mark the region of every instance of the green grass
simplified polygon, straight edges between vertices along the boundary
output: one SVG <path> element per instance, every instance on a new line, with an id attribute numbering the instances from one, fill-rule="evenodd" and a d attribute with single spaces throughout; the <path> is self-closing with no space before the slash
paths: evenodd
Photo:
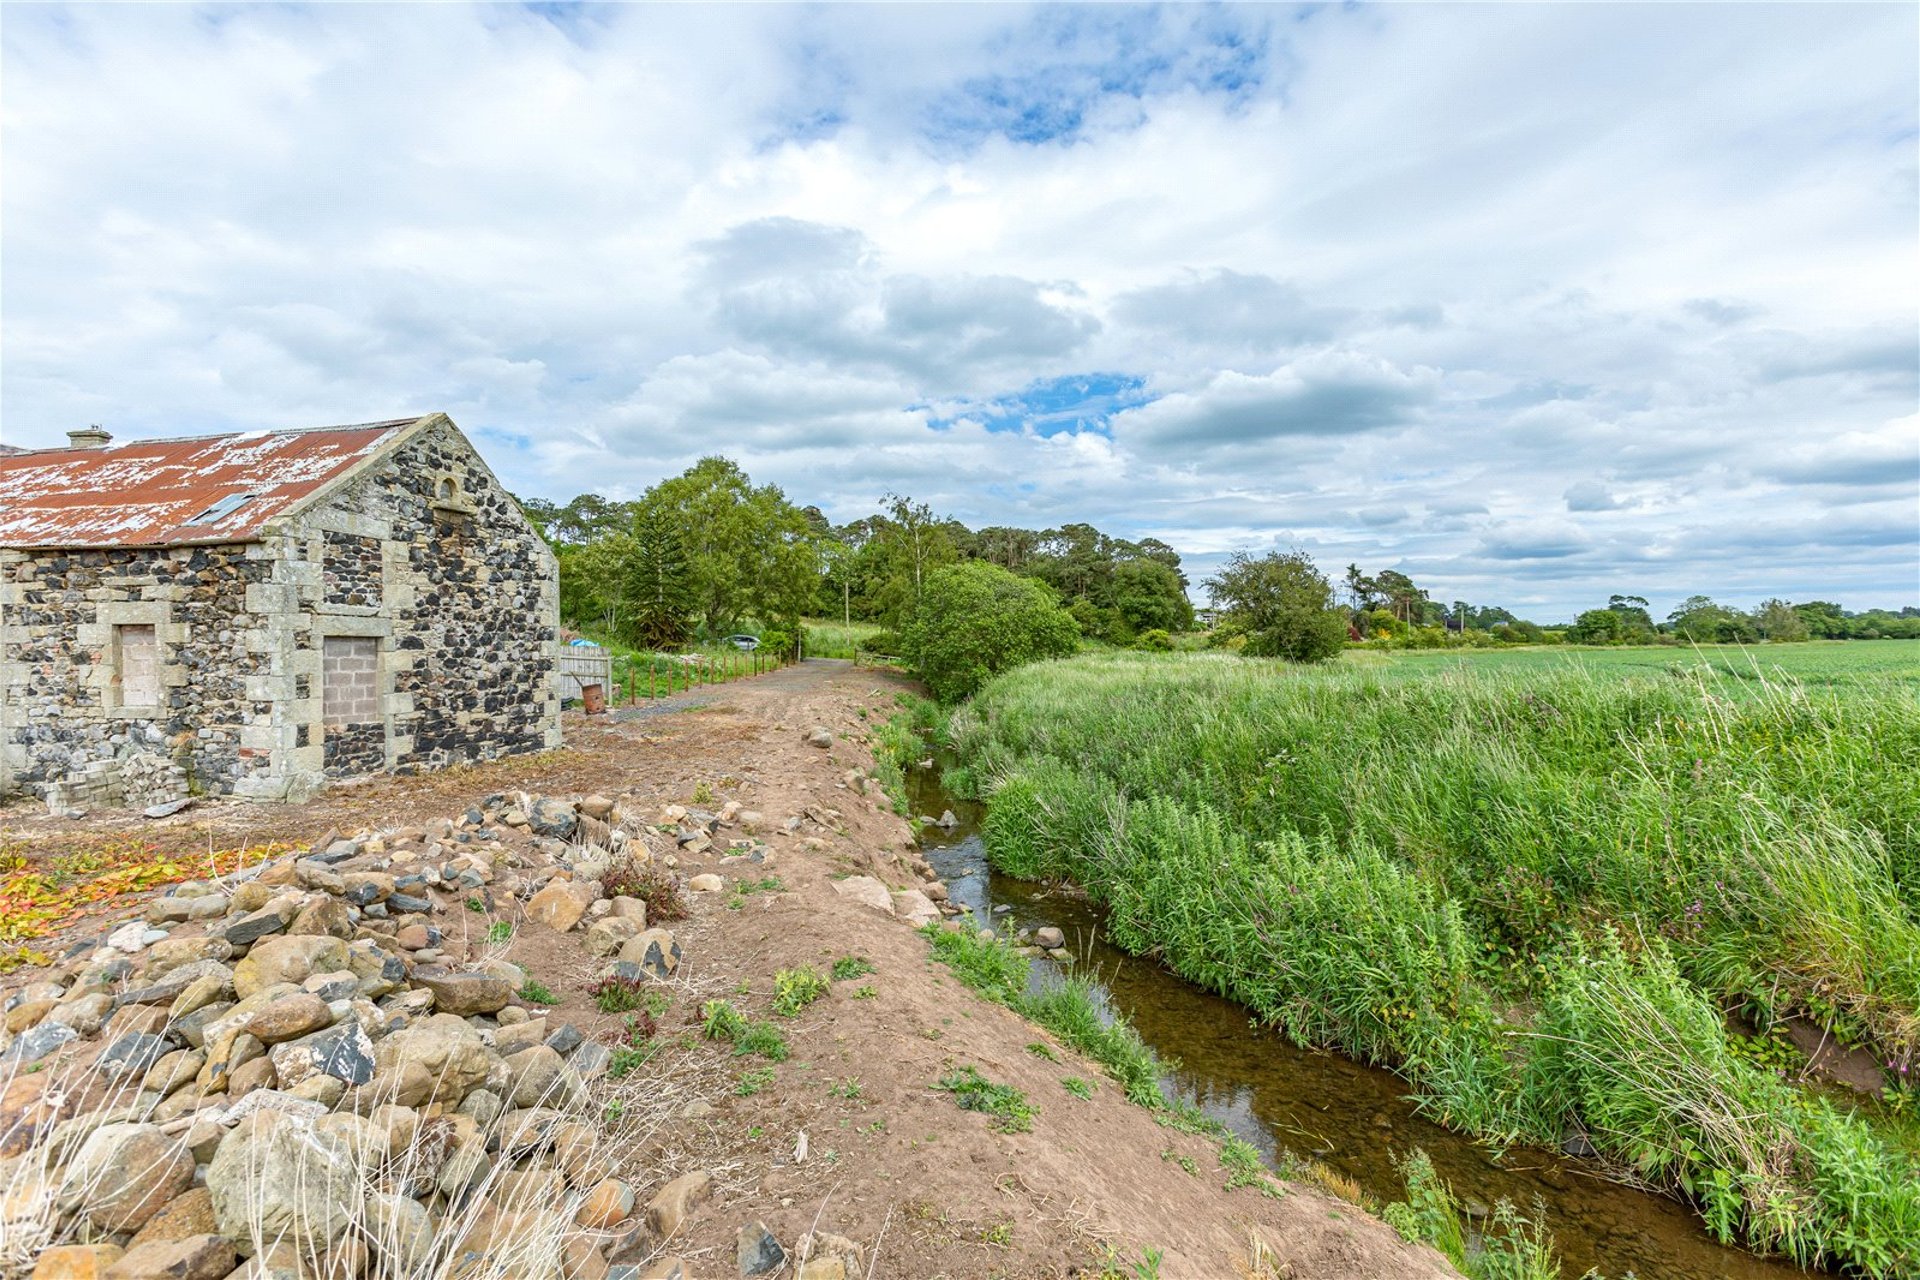
<path id="1" fill-rule="evenodd" d="M 1019 670 L 993 683 L 951 722 L 950 740 L 990 805 L 983 833 L 995 864 L 1021 877 L 1074 879 L 1106 905 L 1112 940 L 1240 1002 L 1298 1043 L 1331 1046 L 1402 1071 L 1436 1119 L 1495 1139 L 1551 1145 L 1577 1120 L 1606 1154 L 1691 1197 L 1720 1237 L 1882 1277 L 1920 1272 L 1920 1178 L 1901 1133 L 1791 1085 L 1729 1044 L 1722 1009 L 1739 1008 L 1764 1029 L 1796 1013 L 1897 1065 L 1920 1066 L 1920 643 L 1862 642 L 1699 652 L 1684 649 L 1358 654 L 1310 671 L 1216 654 L 1096 655 Z M 992 956 L 956 956 L 984 986 L 996 982 Z"/>
<path id="2" fill-rule="evenodd" d="M 876 967 L 863 956 L 843 956 L 836 959 L 831 967 L 830 976 L 831 981 L 836 982 L 844 981 L 874 973 Z"/>
<path id="3" fill-rule="evenodd" d="M 938 1087 L 953 1094 L 957 1105 L 964 1110 L 983 1112 L 991 1116 L 990 1127 L 1002 1133 L 1029 1132 L 1037 1109 L 1030 1104 L 1023 1092 L 1012 1086 L 992 1083 L 971 1066 L 964 1066 L 942 1076 L 938 1082 Z"/>
<path id="4" fill-rule="evenodd" d="M 519 992 L 519 997 L 529 1003 L 544 1005 L 557 1005 L 561 999 L 548 987 L 537 979 L 527 978 Z"/>
<path id="5" fill-rule="evenodd" d="M 1068 1076 L 1061 1079 L 1061 1085 L 1067 1092 L 1083 1100 L 1091 1099 L 1095 1093 L 1096 1087 L 1093 1083 L 1077 1076 Z"/>
<path id="6" fill-rule="evenodd" d="M 1382 1215 L 1406 1240 L 1433 1245 L 1472 1280 L 1559 1280 L 1562 1271 L 1552 1243 L 1543 1227 L 1503 1198 L 1495 1205 L 1484 1228 L 1470 1236 L 1451 1188 L 1438 1176 L 1425 1152 L 1417 1149 L 1399 1162 L 1409 1199 L 1386 1206 Z"/>
<path id="7" fill-rule="evenodd" d="M 1887 679 L 1920 686 L 1920 640 L 1877 641 L 1817 641 L 1763 645 L 1549 646 L 1519 646 L 1508 648 L 1382 652 L 1350 650 L 1339 659 L 1342 666 L 1368 670 L 1388 669 L 1425 675 L 1460 669 L 1481 673 L 1533 673 L 1571 666 L 1605 674 L 1660 676 L 1672 669 L 1706 665 L 1736 678 L 1747 679 L 1756 671 L 1781 674 L 1807 685 L 1845 685 Z"/>
<path id="8" fill-rule="evenodd" d="M 865 647 L 872 637 L 881 633 L 884 629 L 880 624 L 859 622 L 845 623 L 834 620 L 807 620 L 804 624 L 806 654 L 811 657 L 854 658 L 857 649 L 863 652 L 872 652 Z"/>

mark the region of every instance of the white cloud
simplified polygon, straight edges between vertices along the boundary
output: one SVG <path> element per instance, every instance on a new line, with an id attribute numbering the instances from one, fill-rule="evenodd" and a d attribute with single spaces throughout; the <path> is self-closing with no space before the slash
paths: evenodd
<path id="1" fill-rule="evenodd" d="M 633 492 L 715 448 L 845 519 L 900 489 L 971 520 L 1047 525 L 1080 518 L 1188 551 L 1196 580 L 1234 546 L 1305 545 L 1328 567 L 1401 565 L 1444 594 L 1568 615 L 1610 593 L 1854 594 L 1849 603 L 1910 603 L 1920 570 L 1918 167 L 1920 17 L 1903 6 L 1409 6 L 1234 10 L 1192 7 L 674 8 L 28 6 L 11 9 L 0 38 L 0 432 L 10 444 L 50 445 L 87 420 L 128 435 L 351 420 L 444 407 L 484 441 L 497 471 L 524 493 Z M 1062 399 L 1076 385 L 1110 398 L 1083 410 Z"/>

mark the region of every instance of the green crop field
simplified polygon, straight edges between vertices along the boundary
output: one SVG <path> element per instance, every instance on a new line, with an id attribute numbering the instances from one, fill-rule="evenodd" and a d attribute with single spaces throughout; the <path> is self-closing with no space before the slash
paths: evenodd
<path id="1" fill-rule="evenodd" d="M 1659 675 L 1670 669 L 1705 666 L 1745 682 L 1781 674 L 1805 684 L 1830 684 L 1892 678 L 1920 688 L 1920 640 L 1886 640 L 1882 641 L 1825 641 L 1745 647 L 1728 645 L 1688 646 L 1629 646 L 1602 648 L 1551 646 L 1474 650 L 1379 652 L 1352 649 L 1340 658 L 1341 666 L 1426 673 L 1456 669 L 1497 672 L 1554 670 L 1574 666 L 1607 673 Z"/>
<path id="2" fill-rule="evenodd" d="M 952 719 L 953 784 L 986 797 L 988 854 L 1012 875 L 1075 880 L 1106 905 L 1113 940 L 1235 1000 L 1299 1043 L 1330 1046 L 1399 1070 L 1436 1119 L 1495 1141 L 1555 1146 L 1576 1132 L 1637 1177 L 1687 1196 L 1721 1238 L 1879 1277 L 1920 1275 L 1920 1165 L 1914 1141 L 1920 1060 L 1920 643 L 1885 641 L 1706 650 L 1673 648 L 1354 654 L 1315 669 L 1206 653 L 1088 655 L 1025 667 L 998 678 Z M 1873 1101 L 1806 1085 L 1782 1024 L 1804 1018 L 1886 1063 L 1887 1094 Z"/>

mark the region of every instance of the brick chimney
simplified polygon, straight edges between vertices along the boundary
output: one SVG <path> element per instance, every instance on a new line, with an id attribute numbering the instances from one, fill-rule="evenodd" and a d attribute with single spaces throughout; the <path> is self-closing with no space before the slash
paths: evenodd
<path id="1" fill-rule="evenodd" d="M 111 435 L 98 424 L 90 424 L 86 429 L 68 431 L 69 445 L 70 449 L 100 449 L 106 447 L 112 440 Z"/>

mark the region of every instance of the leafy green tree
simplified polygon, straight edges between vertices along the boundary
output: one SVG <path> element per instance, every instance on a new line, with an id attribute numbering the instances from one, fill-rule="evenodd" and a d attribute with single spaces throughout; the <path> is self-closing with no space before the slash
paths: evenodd
<path id="1" fill-rule="evenodd" d="M 1839 604 L 1825 601 L 1812 601 L 1793 605 L 1795 612 L 1799 614 L 1812 636 L 1823 638 L 1845 638 L 1849 633 L 1848 621 L 1845 612 Z"/>
<path id="2" fill-rule="evenodd" d="M 760 614 L 763 622 L 780 623 L 798 619 L 817 590 L 819 566 L 818 538 L 812 522 L 773 485 L 755 487 L 745 472 L 731 460 L 718 456 L 702 459 L 683 474 L 660 482 L 641 499 L 641 509 L 675 525 L 686 555 L 694 612 L 710 636 L 731 631 L 749 611 Z"/>
<path id="3" fill-rule="evenodd" d="M 1621 644 L 1627 637 L 1628 620 L 1621 611 L 1610 608 L 1583 611 L 1576 619 L 1566 636 L 1567 642 L 1591 645 Z"/>
<path id="4" fill-rule="evenodd" d="M 642 506 L 619 552 L 623 568 L 621 585 L 628 616 L 628 629 L 636 641 L 652 649 L 677 647 L 687 639 L 696 593 L 686 549 L 677 523 L 666 509 Z"/>
<path id="5" fill-rule="evenodd" d="M 877 546 L 881 581 L 877 593 L 881 619 L 894 630 L 901 630 L 916 616 L 926 588 L 927 578 L 937 569 L 958 559 L 958 553 L 945 522 L 934 516 L 929 506 L 891 493 L 884 498 L 885 515 L 876 521 L 874 540 Z"/>
<path id="6" fill-rule="evenodd" d="M 1740 643 L 1757 639 L 1757 633 L 1748 617 L 1718 604 L 1704 594 L 1686 598 L 1669 616 L 1669 624 L 1675 632 L 1697 643 Z"/>
<path id="7" fill-rule="evenodd" d="M 1756 608 L 1752 616 L 1753 625 L 1762 637 L 1771 642 L 1792 642 L 1808 640 L 1810 632 L 1806 621 L 1786 600 L 1775 598 L 1764 602 Z"/>
<path id="8" fill-rule="evenodd" d="M 1273 656 L 1301 662 L 1319 662 L 1339 654 L 1349 634 L 1346 611 L 1332 607 L 1332 586 L 1303 551 L 1287 553 L 1271 552 L 1257 558 L 1237 551 L 1207 584 L 1215 603 L 1224 608 L 1226 617 L 1244 627 L 1249 638 L 1242 652 L 1250 656 Z"/>
<path id="9" fill-rule="evenodd" d="M 921 603 L 903 637 L 907 658 L 938 699 L 953 703 L 973 693 L 994 675 L 1024 663 L 1073 654 L 1078 644 L 1078 627 L 1048 586 L 991 564 L 975 561 L 931 569 L 922 585 Z"/>

